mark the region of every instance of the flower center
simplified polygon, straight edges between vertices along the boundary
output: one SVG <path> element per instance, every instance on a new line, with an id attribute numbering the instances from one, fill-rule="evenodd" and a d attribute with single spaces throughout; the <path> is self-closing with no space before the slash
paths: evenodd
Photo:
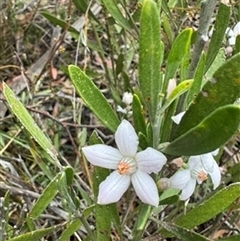
<path id="1" fill-rule="evenodd" d="M 117 170 L 119 174 L 124 175 L 130 175 L 136 171 L 137 169 L 137 164 L 135 160 L 135 159 L 128 157 L 126 157 L 120 161 L 117 166 Z"/>
<path id="2" fill-rule="evenodd" d="M 193 169 L 191 174 L 193 178 L 197 179 L 197 180 L 202 182 L 206 180 L 208 178 L 207 174 L 204 170 L 200 169 L 195 169 L 194 171 Z"/>
<path id="3" fill-rule="evenodd" d="M 199 173 L 198 171 L 198 178 L 202 181 L 208 180 L 206 179 L 208 178 L 206 173 L 204 171 L 200 171 Z"/>

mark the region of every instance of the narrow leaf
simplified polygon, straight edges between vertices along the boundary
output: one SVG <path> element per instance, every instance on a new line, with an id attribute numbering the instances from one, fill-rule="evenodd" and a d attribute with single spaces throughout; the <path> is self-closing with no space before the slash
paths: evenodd
<path id="1" fill-rule="evenodd" d="M 167 87 L 169 79 L 173 78 L 179 66 L 184 58 L 185 54 L 187 54 L 189 50 L 190 44 L 191 43 L 192 29 L 188 28 L 184 30 L 176 37 L 176 38 L 172 46 L 167 59 L 166 67 L 166 71 L 164 81 L 164 86 L 163 91 L 165 91 Z"/>
<path id="2" fill-rule="evenodd" d="M 4 83 L 3 84 L 3 93 L 9 105 L 10 110 L 14 113 L 21 123 L 28 131 L 43 149 L 57 162 L 58 162 L 57 157 L 58 154 L 56 150 L 49 139 L 45 136 L 41 129 L 38 126 L 24 106 L 17 98 L 14 94 L 12 90 Z"/>
<path id="3" fill-rule="evenodd" d="M 234 183 L 222 189 L 200 204 L 195 206 L 194 209 L 190 210 L 190 211 L 174 220 L 175 223 L 180 226 L 186 228 L 190 229 L 203 223 L 209 220 L 214 217 L 218 214 L 221 213 L 229 207 L 236 199 L 240 197 L 240 192 L 239 194 L 240 187 L 240 183 Z"/>
<path id="4" fill-rule="evenodd" d="M 207 153 L 216 149 L 225 143 L 237 130 L 239 126 L 240 107 L 235 105 L 230 105 L 221 107 L 216 110 L 196 126 L 188 131 L 184 134 L 169 144 L 163 151 L 164 153 L 178 156 L 185 155 L 187 156 L 196 155 Z"/>
<path id="5" fill-rule="evenodd" d="M 167 99 L 167 100 L 164 105 L 161 109 L 160 112 L 164 112 L 170 105 L 172 102 L 178 98 L 188 90 L 191 86 L 193 82 L 193 80 L 187 80 L 183 81 L 179 84 L 177 86 L 171 93 Z"/>
<path id="6" fill-rule="evenodd" d="M 71 196 L 69 193 L 69 190 L 67 178 L 66 174 L 70 172 L 68 171 L 73 168 L 68 167 L 68 168 L 63 171 L 57 182 L 57 187 L 59 192 L 63 198 L 64 199 L 63 201 L 67 204 L 65 208 L 68 212 L 75 212 L 76 210 L 77 209 L 72 197 Z M 67 169 L 67 173 L 66 171 Z"/>
<path id="7" fill-rule="evenodd" d="M 42 15 L 52 23 L 55 25 L 57 25 L 61 27 L 62 29 L 66 29 L 66 27 L 68 31 L 73 33 L 77 35 L 79 35 L 79 31 L 77 30 L 66 22 L 58 18 L 57 18 L 49 13 L 47 12 L 42 11 L 41 14 Z"/>
<path id="8" fill-rule="evenodd" d="M 230 13 L 231 15 L 231 10 L 230 6 L 226 5 L 227 4 L 220 3 L 218 12 L 214 26 L 213 34 L 210 41 L 208 53 L 207 54 L 205 71 L 209 70 L 208 69 L 211 65 L 217 55 L 222 44 L 222 41 L 224 37 L 225 33 L 229 23 Z"/>
<path id="9" fill-rule="evenodd" d="M 144 133 L 142 134 L 146 135 L 146 127 L 145 118 L 144 118 L 142 105 L 139 98 L 135 93 L 133 96 L 132 108 L 133 112 L 133 118 L 134 126 L 137 134 L 138 133 Z"/>
<path id="10" fill-rule="evenodd" d="M 56 195 L 58 191 L 57 186 L 57 182 L 58 182 L 61 175 L 61 173 L 59 173 L 47 186 L 43 191 L 42 193 L 32 208 L 28 215 L 28 218 L 33 219 L 33 220 L 38 218 L 40 214 L 42 214 L 47 207 Z"/>
<path id="11" fill-rule="evenodd" d="M 175 225 L 175 224 L 163 222 L 161 225 L 168 231 L 170 232 L 176 237 L 180 240 L 189 241 L 209 241 L 211 240 L 195 232 L 179 226 Z"/>
<path id="12" fill-rule="evenodd" d="M 122 14 L 117 4 L 118 1 L 112 0 L 102 0 L 103 4 L 106 8 L 108 11 L 116 21 L 119 24 L 126 29 L 129 30 L 131 29 L 131 27 L 129 23 L 125 17 Z"/>
<path id="13" fill-rule="evenodd" d="M 218 241 L 239 241 L 240 239 L 240 235 L 230 235 L 232 236 L 221 238 L 219 238 Z"/>
<path id="14" fill-rule="evenodd" d="M 7 240 L 5 241 L 37 241 L 41 239 L 45 236 L 53 231 L 55 227 L 52 227 L 44 229 L 39 229 L 34 231 L 23 234 Z"/>
<path id="15" fill-rule="evenodd" d="M 204 72 L 205 64 L 206 60 L 206 56 L 204 52 L 203 52 L 198 63 L 195 73 L 193 78 L 194 80 L 191 86 L 187 95 L 187 107 L 190 104 L 197 95 L 201 89 L 202 85 L 202 83 Z"/>
<path id="16" fill-rule="evenodd" d="M 156 3 L 152 0 L 146 0 L 143 2 L 140 20 L 140 25 L 139 48 L 139 77 L 140 89 L 149 112 L 151 122 L 153 123 L 155 119 L 157 107 L 159 99 L 159 94 L 161 85 L 160 80 L 160 65 L 162 57 L 160 56 L 163 54 L 162 50 L 163 50 L 160 39 L 160 22 L 158 9 Z"/>
<path id="17" fill-rule="evenodd" d="M 79 219 L 75 219 L 69 223 L 62 233 L 59 239 L 57 240 L 60 241 L 69 241 L 71 236 L 75 233 L 74 232 L 78 231 L 82 225 L 81 221 Z"/>
<path id="18" fill-rule="evenodd" d="M 80 69 L 77 66 L 71 65 L 68 68 L 70 77 L 72 82 L 74 85 L 78 93 L 85 103 L 99 119 L 107 128 L 113 132 L 117 129 L 117 127 L 119 124 L 119 120 L 117 116 L 106 99 L 97 87 L 87 75 Z"/>

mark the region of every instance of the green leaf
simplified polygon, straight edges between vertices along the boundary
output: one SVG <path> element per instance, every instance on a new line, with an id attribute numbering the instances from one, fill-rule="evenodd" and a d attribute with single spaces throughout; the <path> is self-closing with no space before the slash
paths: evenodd
<path id="1" fill-rule="evenodd" d="M 184 134 L 176 139 L 167 146 L 163 151 L 164 153 L 178 156 L 183 155 L 189 156 L 193 155 L 197 155 L 210 152 L 216 149 L 225 143 L 237 130 L 239 126 L 240 107 L 235 105 L 226 105 L 228 106 L 221 107 L 216 110 L 210 115 L 208 116 L 196 126 L 188 131 Z"/>
<path id="2" fill-rule="evenodd" d="M 107 128 L 113 132 L 116 131 L 117 128 L 119 124 L 119 120 L 116 114 L 113 110 L 109 104 L 106 99 L 97 87 L 87 75 L 80 69 L 76 66 L 70 64 L 68 68 L 69 72 L 70 78 L 78 93 L 85 103 L 91 110 Z"/>
<path id="3" fill-rule="evenodd" d="M 240 35 L 237 35 L 236 38 L 235 49 L 234 54 L 239 53 L 240 53 Z"/>
<path id="4" fill-rule="evenodd" d="M 79 31 L 74 28 L 66 22 L 60 19 L 59 19 L 52 15 L 47 12 L 42 11 L 41 13 L 40 11 L 41 15 L 42 15 L 48 20 L 52 23 L 59 26 L 63 29 L 66 29 L 66 27 L 68 31 L 73 33 L 77 35 L 79 35 Z"/>
<path id="5" fill-rule="evenodd" d="M 57 184 L 58 190 L 62 197 L 63 197 L 63 201 L 67 204 L 65 208 L 68 212 L 75 212 L 76 210 L 77 209 L 72 197 L 71 196 L 69 193 L 69 189 L 68 184 L 72 183 L 72 181 L 71 179 L 70 181 L 68 176 L 68 181 L 67 179 L 67 175 L 69 176 L 69 173 L 72 180 L 73 177 L 73 169 L 70 167 L 66 167 L 68 168 L 65 168 L 58 180 Z"/>
<path id="6" fill-rule="evenodd" d="M 38 218 L 44 211 L 57 194 L 58 190 L 58 181 L 62 174 L 62 172 L 61 172 L 49 183 L 33 206 L 31 210 L 28 215 L 28 218 L 32 220 L 34 220 Z"/>
<path id="7" fill-rule="evenodd" d="M 161 194 L 160 199 L 160 205 L 170 204 L 175 203 L 178 199 L 179 201 L 179 195 L 178 197 L 179 190 L 172 188 L 170 188 L 166 190 Z"/>
<path id="8" fill-rule="evenodd" d="M 74 171 L 72 167 L 71 166 L 67 166 L 66 168 L 65 166 L 64 172 L 66 176 L 66 182 L 67 186 L 68 186 L 72 185 L 74 178 Z"/>
<path id="9" fill-rule="evenodd" d="M 200 204 L 195 206 L 194 209 L 193 209 L 186 213 L 187 214 L 182 215 L 174 220 L 174 223 L 182 227 L 190 229 L 203 223 L 209 220 L 214 217 L 218 214 L 221 213 L 229 207 L 236 199 L 240 197 L 240 183 L 234 183 L 222 189 L 216 193 L 211 196 L 210 198 L 204 201 Z"/>
<path id="10" fill-rule="evenodd" d="M 103 4 L 106 8 L 107 10 L 112 16 L 116 21 L 119 24 L 126 29 L 129 30 L 131 29 L 131 27 L 129 23 L 125 17 L 122 14 L 117 4 L 117 1 L 111 0 L 101 0 Z"/>
<path id="11" fill-rule="evenodd" d="M 172 102 L 178 98 L 188 90 L 191 86 L 193 82 L 192 78 L 191 80 L 187 80 L 183 81 L 179 84 L 177 86 L 171 93 L 167 99 L 167 100 L 161 109 L 160 112 L 164 112 L 170 105 Z"/>
<path id="12" fill-rule="evenodd" d="M 146 0 L 143 2 L 140 20 L 140 25 L 139 48 L 139 79 L 140 89 L 144 100 L 148 108 L 151 123 L 154 123 L 156 116 L 157 107 L 159 99 L 159 94 L 161 86 L 160 70 L 160 66 L 163 53 L 160 38 L 160 22 L 158 9 L 156 3 L 152 0 Z"/>
<path id="13" fill-rule="evenodd" d="M 232 236 L 221 238 L 219 238 L 218 241 L 239 241 L 240 239 L 240 235 L 230 235 Z"/>
<path id="14" fill-rule="evenodd" d="M 180 122 L 174 135 L 175 139 L 181 135 L 197 125 L 206 117 L 219 107 L 234 103 L 237 98 L 240 97 L 240 70 L 239 66 L 240 60 L 240 54 L 237 54 L 223 64 L 214 74 L 212 80 L 207 82 L 204 86 L 202 90 L 194 100 Z"/>
<path id="15" fill-rule="evenodd" d="M 176 237 L 180 240 L 189 241 L 209 241 L 211 240 L 195 232 L 179 226 L 171 223 L 168 223 L 164 222 L 160 225 L 163 227 L 168 231 L 170 232 Z"/>
<path id="16" fill-rule="evenodd" d="M 178 35 L 173 43 L 173 44 L 169 53 L 166 64 L 166 71 L 164 81 L 164 86 L 163 91 L 166 91 L 169 79 L 173 78 L 175 75 L 176 71 L 177 71 L 179 66 L 184 58 L 184 56 L 188 53 L 190 46 L 192 33 L 192 29 L 191 28 L 187 28 L 184 30 Z"/>
<path id="17" fill-rule="evenodd" d="M 205 72 L 206 72 L 213 62 L 218 53 L 220 48 L 222 44 L 223 39 L 225 35 L 225 33 L 229 23 L 230 13 L 231 15 L 231 10 L 230 6 L 226 5 L 227 4 L 220 3 L 218 13 L 216 17 L 216 20 L 213 28 L 214 28 L 213 34 L 211 38 L 207 55 L 206 62 Z"/>
<path id="18" fill-rule="evenodd" d="M 206 56 L 204 52 L 203 52 L 198 63 L 195 73 L 193 78 L 194 80 L 188 92 L 187 97 L 187 107 L 190 104 L 197 95 L 201 89 L 202 85 L 202 83 L 204 72 L 205 64 L 206 60 Z"/>
<path id="19" fill-rule="evenodd" d="M 55 228 L 56 227 L 50 227 L 50 228 L 34 230 L 34 231 L 26 233 L 10 239 L 6 240 L 7 241 L 36 241 L 41 239 L 48 234 L 52 232 Z"/>
<path id="20" fill-rule="evenodd" d="M 74 219 L 74 220 L 70 222 L 67 226 L 67 228 L 65 228 L 60 237 L 58 240 L 59 241 L 69 241 L 72 234 L 73 236 L 74 232 L 78 231 L 82 225 L 81 221 L 78 219 Z"/>
<path id="21" fill-rule="evenodd" d="M 143 114 L 143 110 L 141 102 L 139 98 L 135 93 L 133 96 L 132 108 L 133 112 L 133 119 L 134 125 L 136 132 L 137 133 L 141 133 L 145 135 L 146 135 L 146 126 L 145 119 Z"/>
<path id="22" fill-rule="evenodd" d="M 9 105 L 10 110 L 13 112 L 21 123 L 33 137 L 38 143 L 46 152 L 48 154 L 56 161 L 56 163 L 60 166 L 59 162 L 57 158 L 58 153 L 52 144 L 50 140 L 46 137 L 42 131 L 38 126 L 24 106 L 17 98 L 14 94 L 12 90 L 4 83 L 3 84 L 3 93 Z"/>
<path id="23" fill-rule="evenodd" d="M 220 48 L 218 53 L 213 62 L 207 71 L 204 76 L 205 82 L 212 78 L 213 75 L 219 67 L 221 67 L 226 61 L 226 57 L 225 50 L 226 52 L 225 48 Z"/>
<path id="24" fill-rule="evenodd" d="M 135 238 L 135 240 L 141 240 L 143 232 L 145 231 L 145 228 L 148 220 L 152 212 L 152 207 L 149 205 L 142 203 L 139 208 L 138 212 L 137 221 L 135 223 L 132 233 Z"/>

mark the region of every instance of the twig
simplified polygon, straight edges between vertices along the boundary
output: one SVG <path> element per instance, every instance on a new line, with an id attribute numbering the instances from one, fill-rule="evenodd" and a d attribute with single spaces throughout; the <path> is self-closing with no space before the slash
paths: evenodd
<path id="1" fill-rule="evenodd" d="M 191 58 L 191 62 L 187 78 L 189 79 L 193 77 L 197 64 L 201 55 L 203 49 L 205 45 L 208 40 L 208 33 L 209 27 L 211 23 L 211 19 L 218 0 L 207 0 L 202 3 L 202 6 L 200 14 L 200 20 L 198 29 L 197 34 L 198 32 L 197 37 L 192 56 Z"/>

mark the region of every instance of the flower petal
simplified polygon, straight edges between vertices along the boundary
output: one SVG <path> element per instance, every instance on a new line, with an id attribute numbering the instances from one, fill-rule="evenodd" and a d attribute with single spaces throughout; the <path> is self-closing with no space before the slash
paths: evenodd
<path id="1" fill-rule="evenodd" d="M 121 175 L 116 171 L 114 171 L 100 184 L 99 189 L 98 200 L 98 204 L 106 204 L 113 203 L 119 201 L 119 200 L 128 188 L 130 184 L 130 180 L 131 180 L 129 175 Z"/>
<path id="2" fill-rule="evenodd" d="M 221 179 L 221 172 L 219 167 L 215 161 L 214 160 L 213 171 L 210 173 L 209 174 L 210 176 L 214 186 L 214 190 L 215 189 L 219 186 Z"/>
<path id="3" fill-rule="evenodd" d="M 182 191 L 180 195 L 180 199 L 183 200 L 187 200 L 193 193 L 196 185 L 196 181 L 195 179 L 191 179 L 187 184 L 182 190 Z"/>
<path id="4" fill-rule="evenodd" d="M 174 123 L 179 124 L 181 120 L 185 113 L 185 111 L 184 111 L 182 112 L 181 112 L 176 115 L 171 117 L 171 119 L 172 119 Z"/>
<path id="5" fill-rule="evenodd" d="M 235 36 L 238 37 L 236 36 L 240 35 L 240 22 L 239 22 L 234 26 L 233 31 Z"/>
<path id="6" fill-rule="evenodd" d="M 191 179 L 191 173 L 189 169 L 184 169 L 186 170 L 180 170 L 175 173 L 171 178 L 170 176 L 171 187 L 174 188 L 182 190 L 187 184 Z"/>
<path id="7" fill-rule="evenodd" d="M 162 153 L 150 147 L 149 147 L 143 151 L 137 153 L 135 157 L 138 165 L 138 167 L 141 171 L 149 173 L 155 173 L 159 172 L 166 163 L 167 159 Z"/>
<path id="8" fill-rule="evenodd" d="M 188 161 L 188 165 L 190 170 L 197 169 L 199 169 L 199 166 L 202 166 L 201 157 L 201 155 L 196 155 L 198 156 L 191 156 Z"/>
<path id="9" fill-rule="evenodd" d="M 211 152 L 210 152 L 213 156 L 217 156 L 219 152 L 219 148 L 215 150 Z"/>
<path id="10" fill-rule="evenodd" d="M 120 125 L 119 125 L 115 134 L 115 140 L 118 147 L 118 148 L 123 156 L 134 157 L 136 154 L 138 146 L 139 140 L 138 142 L 138 137 L 132 125 L 127 120 L 123 120 Z"/>
<path id="11" fill-rule="evenodd" d="M 212 155 L 211 153 L 206 153 L 208 154 L 204 154 L 200 155 L 202 165 L 204 168 L 208 173 L 213 172 L 213 168 L 214 166 L 215 160 Z"/>
<path id="12" fill-rule="evenodd" d="M 235 45 L 236 41 L 236 37 L 234 36 L 228 39 L 229 45 Z"/>
<path id="13" fill-rule="evenodd" d="M 157 188 L 156 184 L 152 178 L 151 177 L 151 176 L 146 173 L 141 171 L 142 170 L 137 170 L 131 177 L 132 183 L 137 195 L 140 199 L 143 202 L 154 206 L 158 206 L 159 201 L 159 197 Z"/>
<path id="14" fill-rule="evenodd" d="M 226 29 L 226 33 L 228 37 L 235 37 L 234 31 L 230 28 L 229 27 Z"/>
<path id="15" fill-rule="evenodd" d="M 132 93 L 128 92 L 124 92 L 122 99 L 122 102 L 126 104 L 126 105 L 130 105 L 131 104 L 133 100 L 133 96 Z"/>
<path id="16" fill-rule="evenodd" d="M 112 169 L 116 169 L 118 163 L 123 157 L 117 149 L 103 144 L 98 144 L 90 146 L 84 147 L 83 146 L 82 150 L 87 159 L 91 164 L 102 167 Z"/>

